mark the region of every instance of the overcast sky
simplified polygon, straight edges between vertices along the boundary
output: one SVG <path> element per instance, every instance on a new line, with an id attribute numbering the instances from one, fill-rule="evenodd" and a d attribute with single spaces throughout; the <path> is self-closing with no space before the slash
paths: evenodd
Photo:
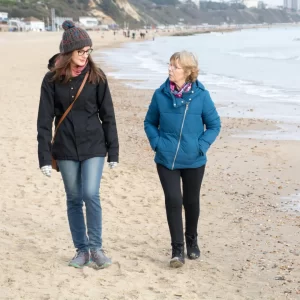
<path id="1" fill-rule="evenodd" d="M 283 5 L 283 0 L 265 0 L 264 2 L 271 5 L 275 5 L 280 6 L 278 5 Z"/>
<path id="2" fill-rule="evenodd" d="M 262 1 L 268 4 L 276 6 L 283 5 L 283 0 L 264 0 Z"/>

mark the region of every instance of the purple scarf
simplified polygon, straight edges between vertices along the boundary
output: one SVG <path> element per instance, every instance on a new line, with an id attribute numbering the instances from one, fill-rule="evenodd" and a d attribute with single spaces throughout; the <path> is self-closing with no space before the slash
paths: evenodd
<path id="1" fill-rule="evenodd" d="M 192 84 L 193 83 L 188 82 L 184 84 L 182 88 L 178 91 L 176 90 L 176 86 L 174 82 L 170 81 L 170 88 L 171 92 L 174 96 L 178 98 L 182 98 L 182 94 L 185 92 L 187 92 L 191 90 Z"/>

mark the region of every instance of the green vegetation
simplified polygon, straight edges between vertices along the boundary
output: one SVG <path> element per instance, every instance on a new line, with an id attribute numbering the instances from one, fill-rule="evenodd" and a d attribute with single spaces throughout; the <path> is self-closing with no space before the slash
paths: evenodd
<path id="1" fill-rule="evenodd" d="M 201 8 L 199 11 L 195 4 L 190 1 L 184 4 L 176 0 L 127 0 L 137 11 L 143 21 L 139 22 L 129 15 L 116 4 L 117 0 L 102 0 L 100 1 L 94 1 L 98 10 L 109 16 L 118 24 L 122 27 L 125 21 L 129 25 L 131 29 L 148 25 L 155 25 L 159 24 L 168 25 L 181 23 L 191 25 L 195 25 L 203 23 L 214 24 L 235 24 L 260 23 L 264 22 L 269 23 L 300 22 L 300 15 L 280 10 L 264 9 L 246 9 L 244 5 L 239 2 L 234 3 L 210 1 L 206 2 L 201 2 Z M 90 0 L 23 0 L 19 1 L 15 0 L 0 0 L 0 11 L 8 12 L 10 17 L 35 17 L 46 22 L 51 18 L 51 8 L 54 8 L 57 16 L 66 17 L 71 17 L 76 21 L 81 16 L 92 16 L 89 6 Z"/>
<path id="2" fill-rule="evenodd" d="M 15 18 L 28 17 L 32 16 L 42 20 L 47 20 L 46 19 L 51 17 L 51 8 L 54 8 L 57 16 L 66 17 L 71 17 L 75 20 L 78 20 L 80 16 L 91 16 L 88 5 L 91 0 L 21 0 L 21 2 L 14 0 L 0 0 L 0 11 L 8 12 L 10 17 Z M 121 9 L 116 5 L 114 0 L 103 0 L 97 5 L 99 10 L 104 12 L 105 14 L 109 16 L 119 24 L 123 24 L 125 22 L 129 22 L 134 26 L 140 26 L 144 24 L 143 22 L 138 22 L 128 15 Z"/>
<path id="3" fill-rule="evenodd" d="M 8 12 L 10 17 L 30 17 L 30 16 L 42 19 L 50 18 L 50 9 L 55 7 L 57 16 L 64 16 L 76 18 L 78 19 L 79 16 L 87 16 L 87 1 L 77 0 L 44 0 L 40 1 L 34 0 L 24 0 L 20 2 L 13 1 L 9 0 L 1 0 L 0 5 L 0 11 L 4 11 Z"/>

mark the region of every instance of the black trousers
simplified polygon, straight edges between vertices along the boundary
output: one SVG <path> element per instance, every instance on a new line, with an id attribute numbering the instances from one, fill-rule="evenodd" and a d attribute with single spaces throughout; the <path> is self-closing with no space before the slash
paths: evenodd
<path id="1" fill-rule="evenodd" d="M 182 205 L 184 206 L 186 223 L 185 232 L 188 235 L 196 235 L 197 233 L 198 222 L 200 211 L 200 191 L 205 169 L 205 165 L 199 168 L 189 169 L 182 169 L 170 170 L 159 164 L 157 164 L 157 170 L 165 196 L 165 204 L 168 222 L 172 243 L 183 244 L 184 240 L 183 234 Z M 181 178 L 182 180 L 183 194 L 181 191 Z"/>

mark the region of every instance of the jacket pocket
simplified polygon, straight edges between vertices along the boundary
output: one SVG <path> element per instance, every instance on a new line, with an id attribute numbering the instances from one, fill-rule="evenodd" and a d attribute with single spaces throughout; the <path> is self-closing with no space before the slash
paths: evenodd
<path id="1" fill-rule="evenodd" d="M 105 135 L 104 134 L 103 130 L 102 125 L 98 116 L 99 115 L 94 115 L 87 119 L 86 124 L 86 131 L 95 131 L 99 132 L 100 130 L 101 135 Z"/>
<path id="2" fill-rule="evenodd" d="M 98 111 L 96 103 L 91 102 L 93 101 L 86 100 L 85 103 L 85 107 L 84 105 L 86 116 L 86 130 L 89 131 L 99 131 L 99 128 L 102 132 L 102 126 L 98 115 Z"/>
<path id="3" fill-rule="evenodd" d="M 196 142 L 197 144 L 198 153 L 200 156 L 204 156 L 204 152 L 201 150 L 199 142 L 199 140 L 198 138 Z"/>
<path id="4" fill-rule="evenodd" d="M 156 152 L 157 152 L 159 148 L 159 144 L 161 140 L 161 138 L 159 135 L 158 141 L 154 150 Z"/>
<path id="5" fill-rule="evenodd" d="M 205 154 L 201 148 L 200 145 L 198 138 L 197 140 L 198 152 L 200 156 L 204 156 Z"/>
<path id="6" fill-rule="evenodd" d="M 85 109 L 88 113 L 89 116 L 94 114 L 98 112 L 97 104 L 87 100 L 85 102 Z"/>
<path id="7" fill-rule="evenodd" d="M 201 152 L 198 138 L 196 138 L 195 141 L 197 153 L 200 153 Z"/>
<path id="8" fill-rule="evenodd" d="M 198 146 L 198 149 L 200 156 L 204 156 L 206 153 L 204 151 L 203 149 L 202 151 L 199 140 L 203 135 L 202 133 L 198 138 L 197 142 Z"/>

